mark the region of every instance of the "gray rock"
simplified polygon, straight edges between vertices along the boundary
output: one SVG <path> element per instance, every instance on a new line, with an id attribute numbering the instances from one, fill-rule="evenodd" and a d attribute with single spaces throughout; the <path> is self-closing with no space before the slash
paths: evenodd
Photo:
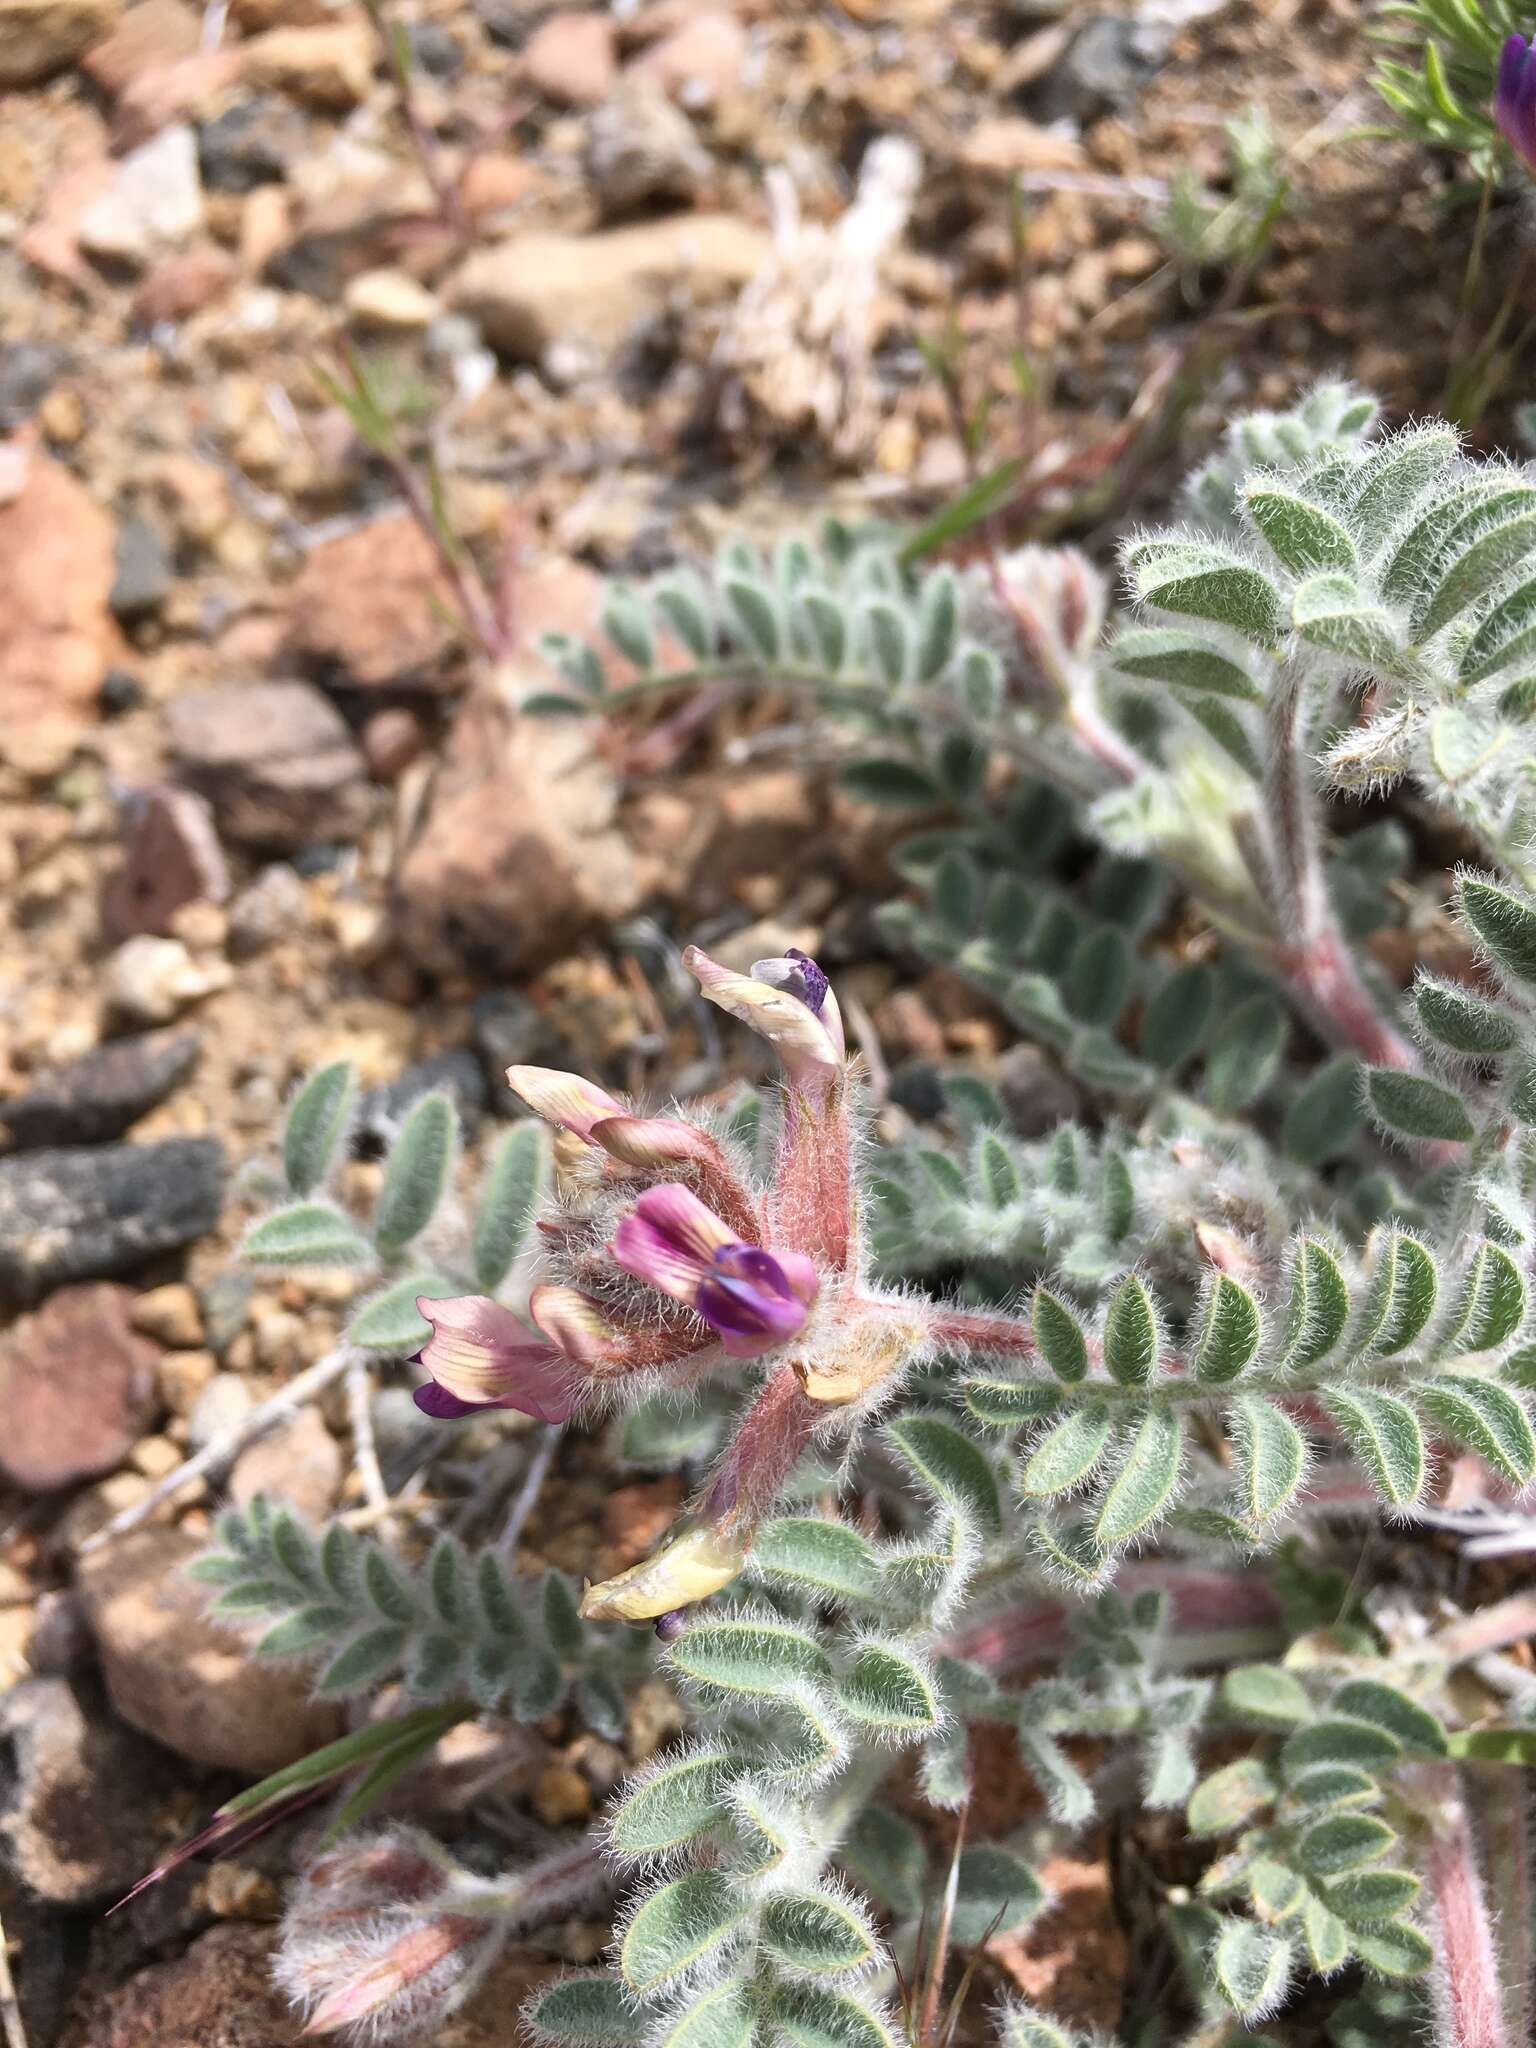
<path id="1" fill-rule="evenodd" d="M 170 743 L 184 780 L 210 799 L 223 834 L 241 844 L 288 852 L 318 841 L 348 840 L 360 835 L 370 811 L 365 762 L 338 711 L 319 691 L 299 680 L 222 684 L 185 693 L 171 701 L 167 714 Z"/>
<path id="2" fill-rule="evenodd" d="M 412 64 L 434 78 L 450 81 L 458 77 L 464 66 L 464 51 L 458 37 L 440 23 L 428 21 L 408 25 L 406 34 Z"/>
<path id="3" fill-rule="evenodd" d="M 918 1123 L 933 1122 L 943 1115 L 947 1105 L 942 1083 L 942 1070 L 936 1062 L 922 1058 L 911 1058 L 892 1069 L 888 1088 L 892 1100 Z"/>
<path id="4" fill-rule="evenodd" d="M 586 178 L 605 220 L 619 220 L 656 201 L 691 199 L 709 178 L 712 164 L 687 115 L 658 89 L 633 80 L 625 82 L 587 117 L 582 157 Z"/>
<path id="5" fill-rule="evenodd" d="M 101 1145 L 121 1136 L 135 1121 L 168 1097 L 189 1077 L 197 1062 L 201 1041 L 195 1029 L 162 1029 L 111 1041 L 65 1066 L 42 1075 L 31 1089 L 0 1104 L 0 1127 L 17 1149 L 71 1145 Z"/>
<path id="6" fill-rule="evenodd" d="M 303 883 L 293 867 L 285 863 L 273 863 L 264 867 L 230 905 L 228 947 L 231 958 L 246 959 L 262 952 L 301 928 L 306 918 L 306 901 Z"/>
<path id="7" fill-rule="evenodd" d="M 275 96 L 259 95 L 239 102 L 200 126 L 198 137 L 199 160 L 203 185 L 213 190 L 244 194 L 263 184 L 284 181 L 290 166 L 308 149 L 308 124 L 302 113 L 288 101 Z"/>
<path id="8" fill-rule="evenodd" d="M 476 1054 L 467 1048 L 454 1048 L 410 1065 L 397 1079 L 364 1092 L 359 1101 L 354 1140 L 363 1151 L 383 1152 L 408 1109 L 421 1095 L 433 1090 L 442 1090 L 453 1098 L 465 1123 L 472 1126 L 489 1104 L 487 1080 Z"/>
<path id="9" fill-rule="evenodd" d="M 26 1677 L 0 1699 L 0 1739 L 9 1747 L 8 1801 L 0 1827 L 4 1856 L 14 1874 L 34 1896 L 55 1905 L 79 1908 L 102 1903 L 127 1890 L 155 1861 L 164 1844 L 164 1803 L 174 1790 L 171 1761 L 165 1752 L 93 1707 L 63 1677 Z"/>
<path id="10" fill-rule="evenodd" d="M 71 362 L 69 352 L 60 346 L 33 341 L 19 341 L 0 348 L 0 430 L 12 431 L 34 413 L 60 376 L 66 372 Z"/>
<path id="11" fill-rule="evenodd" d="M 219 1219 L 224 1183 L 224 1149 L 216 1139 L 196 1136 L 143 1145 L 124 1144 L 35 1151 L 0 1160 L 0 1297 L 29 1303 L 63 1282 L 133 1273 L 158 1254 L 183 1247 L 211 1230 Z"/>
<path id="12" fill-rule="evenodd" d="M 537 1008 L 525 998 L 510 991 L 492 991 L 474 998 L 471 1014 L 473 1042 L 484 1063 L 492 1104 L 511 1114 L 517 1106 L 505 1085 L 505 1069 L 514 1064 L 541 1063 L 550 1052 L 552 1044 L 549 1028 Z"/>
<path id="13" fill-rule="evenodd" d="M 156 612 L 173 586 L 174 568 L 169 549 L 157 529 L 140 515 L 131 514 L 119 523 L 116 542 L 114 579 L 109 596 L 110 609 L 121 622 L 136 622 Z"/>
<path id="14" fill-rule="evenodd" d="M 1081 1090 L 1039 1047 L 1029 1044 L 1017 1044 L 1004 1053 L 992 1078 L 1016 1133 L 1026 1140 L 1045 1136 L 1063 1122 L 1079 1118 L 1084 1104 Z"/>
<path id="15" fill-rule="evenodd" d="M 1119 15 L 1096 15 L 1085 22 L 1059 61 L 1027 96 L 1031 116 L 1043 121 L 1068 119 L 1085 125 L 1111 112 L 1122 110 L 1138 98 L 1165 58 L 1175 30 L 1165 24 Z"/>

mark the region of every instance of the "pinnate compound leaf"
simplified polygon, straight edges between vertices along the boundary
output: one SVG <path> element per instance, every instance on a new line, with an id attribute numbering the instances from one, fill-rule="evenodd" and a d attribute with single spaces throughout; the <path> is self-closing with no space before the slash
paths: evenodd
<path id="1" fill-rule="evenodd" d="M 1111 1378 L 1124 1387 L 1149 1385 L 1156 1372 L 1160 1348 L 1156 1313 L 1147 1289 L 1137 1275 L 1130 1274 L 1119 1284 L 1109 1303 L 1103 1335 L 1103 1359 Z"/>
<path id="2" fill-rule="evenodd" d="M 620 1944 L 619 1967 L 626 1986 L 638 1995 L 655 1992 L 678 1982 L 730 1937 L 749 1911 L 749 1899 L 720 1869 L 693 1871 L 657 1889 L 640 1905 L 625 1930 Z"/>
<path id="3" fill-rule="evenodd" d="M 861 1810 L 840 1851 L 840 1861 L 879 1902 L 900 1913 L 915 1914 L 921 1912 L 925 1891 L 927 1851 L 923 1836 L 910 1821 L 886 1806 L 868 1805 Z"/>
<path id="4" fill-rule="evenodd" d="M 450 1097 L 434 1092 L 423 1095 L 409 1110 L 389 1155 L 374 1219 L 375 1236 L 383 1251 L 396 1252 L 412 1241 L 431 1222 L 446 1189 L 457 1135 L 457 1117 Z"/>
<path id="5" fill-rule="evenodd" d="M 1337 1388 L 1323 1397 L 1323 1407 L 1341 1431 L 1377 1489 L 1391 1506 L 1404 1506 L 1417 1499 L 1426 1477 L 1426 1458 L 1422 1433 L 1413 1411 L 1398 1398 L 1376 1388 L 1356 1387 L 1348 1389 Z"/>
<path id="6" fill-rule="evenodd" d="M 1094 1471 L 1105 1453 L 1113 1429 L 1109 1404 L 1096 1400 L 1084 1404 L 1048 1430 L 1036 1444 L 1025 1461 L 1020 1482 L 1024 1494 L 1044 1499 L 1067 1491 L 1080 1484 Z"/>
<path id="7" fill-rule="evenodd" d="M 1248 1919 L 1226 1919 L 1212 1951 L 1212 1967 L 1218 1988 L 1235 2011 L 1245 2020 L 1256 2020 L 1275 2010 L 1283 2000 L 1292 1964 L 1292 1947 L 1288 1940 Z"/>
<path id="8" fill-rule="evenodd" d="M 936 1416 L 915 1414 L 904 1416 L 886 1428 L 886 1440 L 923 1486 L 942 1504 L 965 1517 L 987 1537 L 1002 1534 L 1002 1505 L 996 1476 L 986 1456 L 972 1440 L 948 1422 Z"/>
<path id="9" fill-rule="evenodd" d="M 1183 1439 L 1182 1422 L 1177 1412 L 1165 1406 L 1152 1406 L 1146 1412 L 1130 1443 L 1123 1465 L 1106 1492 L 1094 1524 L 1094 1540 L 1107 1549 L 1126 1543 L 1160 1516 L 1178 1485 Z"/>
<path id="10" fill-rule="evenodd" d="M 280 1209 L 255 1224 L 247 1233 L 240 1248 L 242 1257 L 256 1264 L 302 1264 L 332 1266 L 355 1266 L 371 1261 L 372 1247 L 350 1218 L 329 1203 L 310 1201 Z"/>
<path id="11" fill-rule="evenodd" d="M 808 1976 L 836 1974 L 864 1967 L 877 1953 L 878 1943 L 864 1917 L 846 1899 L 826 1893 L 788 1890 L 772 1893 L 763 1907 L 761 1925 L 763 1943 L 779 1961 Z"/>
<path id="12" fill-rule="evenodd" d="M 1367 1071 L 1367 1099 L 1378 1126 L 1393 1136 L 1425 1141 L 1464 1142 L 1474 1137 L 1474 1127 L 1461 1097 L 1448 1087 L 1422 1076 L 1405 1073 L 1395 1068 L 1374 1068 Z"/>
<path id="13" fill-rule="evenodd" d="M 1536 1438 L 1526 1409 L 1511 1391 L 1494 1383 L 1468 1376 L 1442 1375 L 1422 1385 L 1417 1391 L 1423 1407 L 1440 1429 L 1480 1457 L 1510 1483 L 1521 1488 L 1536 1474 Z"/>
<path id="14" fill-rule="evenodd" d="M 752 1567 L 775 1582 L 825 1597 L 850 1601 L 866 1600 L 878 1591 L 881 1575 L 879 1559 L 868 1540 L 844 1522 L 810 1517 L 783 1517 L 764 1524 L 757 1533 L 751 1554 Z"/>
<path id="15" fill-rule="evenodd" d="M 1222 1385 L 1238 1379 L 1256 1357 L 1262 1337 L 1262 1321 L 1256 1298 L 1228 1274 L 1217 1274 L 1208 1296 L 1191 1364 L 1194 1377 L 1203 1384 Z"/>
<path id="16" fill-rule="evenodd" d="M 618 1978 L 606 1974 L 567 1977 L 537 1993 L 525 2008 L 524 2019 L 537 2038 L 552 2044 L 572 2044 L 572 2048 L 629 2048 L 639 2048 L 649 2033 L 651 2021 L 628 1999 Z"/>
<path id="17" fill-rule="evenodd" d="M 295 1098 L 285 1124 L 282 1147 L 283 1167 L 290 1190 L 297 1195 L 308 1195 L 323 1183 L 343 1144 L 356 1097 L 356 1073 L 350 1062 L 342 1059 L 319 1070 L 306 1081 Z"/>
<path id="18" fill-rule="evenodd" d="M 1486 877 L 1468 874 L 1461 878 L 1458 893 L 1460 912 L 1494 961 L 1514 981 L 1536 985 L 1536 903 Z"/>
<path id="19" fill-rule="evenodd" d="M 1295 1424 L 1278 1406 L 1255 1395 L 1243 1394 L 1234 1399 L 1230 1413 L 1234 1440 L 1238 1455 L 1241 1499 L 1249 1520 L 1256 1528 L 1280 1513 L 1293 1499 L 1308 1463 L 1306 1444 Z"/>

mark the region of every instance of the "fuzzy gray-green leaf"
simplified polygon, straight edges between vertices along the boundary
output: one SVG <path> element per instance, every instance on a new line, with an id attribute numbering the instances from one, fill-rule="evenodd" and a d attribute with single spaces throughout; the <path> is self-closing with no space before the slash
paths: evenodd
<path id="1" fill-rule="evenodd" d="M 1536 1473 L 1536 1440 L 1527 1411 L 1513 1393 L 1492 1382 L 1465 1376 L 1441 1375 L 1417 1389 L 1423 1407 L 1444 1432 L 1482 1458 L 1511 1484 L 1522 1488 Z"/>
<path id="2" fill-rule="evenodd" d="M 1194 1378 L 1207 1385 L 1224 1385 L 1240 1377 L 1257 1355 L 1263 1331 L 1259 1305 L 1252 1293 L 1226 1273 L 1217 1274 L 1208 1295 L 1191 1363 Z"/>
<path id="3" fill-rule="evenodd" d="M 1408 1505 L 1418 1498 L 1425 1478 L 1425 1449 L 1419 1424 L 1412 1410 L 1394 1396 L 1378 1388 L 1356 1387 L 1333 1389 L 1324 1396 L 1323 1405 L 1386 1500 L 1393 1506 Z"/>
<path id="4" fill-rule="evenodd" d="M 282 1149 L 284 1173 L 292 1193 L 306 1196 L 323 1183 L 342 1145 L 352 1113 L 356 1091 L 356 1073 L 350 1062 L 343 1060 L 326 1066 L 310 1077 L 294 1099 L 285 1124 Z"/>
<path id="5" fill-rule="evenodd" d="M 1128 1447 L 1123 1464 L 1106 1492 L 1094 1524 L 1094 1540 L 1106 1549 L 1128 1542 L 1160 1515 L 1177 1486 L 1183 1442 L 1182 1422 L 1176 1410 L 1163 1406 L 1149 1407 Z"/>
<path id="6" fill-rule="evenodd" d="M 1257 1527 L 1282 1511 L 1293 1498 L 1306 1466 L 1306 1445 L 1298 1429 L 1278 1406 L 1255 1395 L 1238 1395 L 1232 1406 L 1232 1425 L 1238 1453 L 1243 1506 L 1250 1521 Z"/>
<path id="7" fill-rule="evenodd" d="M 1395 1068 L 1373 1068 L 1367 1073 L 1367 1097 L 1376 1122 L 1391 1135 L 1425 1141 L 1466 1142 L 1475 1135 L 1474 1126 L 1460 1095 L 1427 1077 L 1410 1074 Z"/>
<path id="8" fill-rule="evenodd" d="M 329 1203 L 310 1201 L 279 1209 L 253 1226 L 242 1241 L 241 1256 L 255 1264 L 302 1264 L 324 1266 L 353 1266 L 369 1262 L 373 1249 L 351 1219 Z"/>
<path id="9" fill-rule="evenodd" d="M 476 1283 L 482 1291 L 493 1296 L 504 1282 L 519 1253 L 537 1205 L 543 1197 L 549 1169 L 549 1148 L 544 1126 L 531 1118 L 517 1123 L 500 1144 L 480 1196 L 472 1250 Z"/>
<path id="10" fill-rule="evenodd" d="M 1134 1273 L 1124 1279 L 1111 1297 L 1106 1316 L 1103 1339 L 1103 1362 L 1112 1379 L 1122 1386 L 1144 1386 L 1150 1384 L 1157 1370 L 1160 1346 L 1157 1318 L 1148 1290 Z"/>
<path id="11" fill-rule="evenodd" d="M 619 1962 L 624 1982 L 637 1996 L 656 1992 L 680 1980 L 730 1937 L 749 1909 L 749 1898 L 720 1869 L 695 1870 L 650 1894 L 631 1919 L 620 1943 Z"/>
<path id="12" fill-rule="evenodd" d="M 397 1252 L 414 1239 L 431 1220 L 445 1192 L 453 1160 L 458 1127 L 454 1105 L 447 1095 L 434 1092 L 422 1096 L 411 1108 L 390 1151 L 374 1219 L 375 1238 L 386 1253 Z"/>
<path id="13" fill-rule="evenodd" d="M 1076 1409 L 1041 1436 L 1024 1464 L 1020 1484 L 1027 1496 L 1045 1498 L 1070 1490 L 1089 1476 L 1097 1467 L 1107 1447 L 1113 1426 L 1108 1403 L 1094 1400 Z"/>

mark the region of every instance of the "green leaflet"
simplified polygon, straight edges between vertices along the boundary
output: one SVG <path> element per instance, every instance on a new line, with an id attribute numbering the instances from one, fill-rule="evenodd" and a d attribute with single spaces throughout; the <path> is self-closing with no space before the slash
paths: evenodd
<path id="1" fill-rule="evenodd" d="M 1103 1339 L 1103 1359 L 1111 1378 L 1123 1386 L 1149 1385 L 1156 1372 L 1160 1347 L 1157 1318 L 1149 1293 L 1135 1273 L 1127 1276 L 1112 1295 L 1106 1316 Z"/>
<path id="2" fill-rule="evenodd" d="M 782 1517 L 763 1524 L 754 1541 L 750 1559 L 755 1570 L 777 1582 L 841 1600 L 858 1601 L 872 1597 L 880 1587 L 881 1567 L 873 1545 L 845 1522 L 808 1517 Z"/>
<path id="3" fill-rule="evenodd" d="M 1515 891 L 1483 876 L 1463 876 L 1457 889 L 1461 913 L 1497 965 L 1514 981 L 1529 984 L 1536 983 L 1536 905 Z"/>
<path id="4" fill-rule="evenodd" d="M 685 1676 L 730 1692 L 760 1697 L 782 1692 L 804 1680 L 828 1677 L 831 1663 L 816 1638 L 788 1623 L 754 1617 L 724 1619 L 707 1619 L 693 1624 L 670 1645 L 669 1658 L 674 1667 Z"/>
<path id="5" fill-rule="evenodd" d="M 1094 1539 L 1103 1547 L 1112 1548 L 1128 1541 L 1160 1515 L 1177 1486 L 1183 1442 L 1182 1422 L 1177 1412 L 1169 1407 L 1155 1406 L 1147 1410 L 1131 1442 L 1122 1467 L 1105 1494 L 1094 1524 Z"/>
<path id="6" fill-rule="evenodd" d="M 637 1788 L 625 1794 L 611 1821 L 611 1839 L 616 1850 L 627 1856 L 659 1855 L 697 1837 L 722 1819 L 725 1811 L 723 1795 L 729 1776 L 728 1760 L 721 1750 L 686 1752 L 654 1767 Z"/>
<path id="7" fill-rule="evenodd" d="M 452 1164 L 457 1135 L 457 1118 L 452 1101 L 445 1094 L 424 1094 L 409 1110 L 390 1152 L 374 1218 L 374 1234 L 382 1251 L 393 1254 L 409 1243 L 428 1225 L 445 1191 Z"/>
<path id="8" fill-rule="evenodd" d="M 1000 1844 L 969 1845 L 960 1856 L 953 1923 L 953 1937 L 960 1946 L 975 1945 L 992 1933 L 1012 1932 L 1032 1920 L 1045 1905 L 1045 1891 L 1028 1862 Z"/>
<path id="9" fill-rule="evenodd" d="M 1399 1689 L 1380 1680 L 1362 1678 L 1348 1681 L 1333 1692 L 1328 1711 L 1367 1723 L 1386 1732 L 1410 1752 L 1430 1756 L 1447 1755 L 1447 1735 L 1435 1715 Z"/>
<path id="10" fill-rule="evenodd" d="M 1186 1812 L 1187 1823 L 1194 1834 L 1203 1837 L 1232 1832 L 1243 1827 L 1274 1802 L 1280 1788 L 1266 1764 L 1257 1758 L 1241 1758 L 1219 1769 L 1203 1780 L 1190 1798 Z"/>
<path id="11" fill-rule="evenodd" d="M 1307 1463 L 1306 1445 L 1297 1427 L 1279 1407 L 1257 1396 L 1244 1394 L 1235 1399 L 1230 1410 L 1233 1433 L 1239 1456 L 1241 1498 L 1246 1516 L 1253 1525 L 1261 1525 L 1283 1510 L 1295 1494 Z"/>
<path id="12" fill-rule="evenodd" d="M 1388 1357 L 1410 1346 L 1424 1330 L 1434 1312 L 1438 1293 L 1438 1274 L 1433 1257 L 1420 1241 L 1399 1230 L 1388 1230 L 1377 1239 L 1375 1267 L 1353 1342 L 1356 1356 Z"/>
<path id="13" fill-rule="evenodd" d="M 942 1716 L 931 1676 L 923 1665 L 892 1644 L 865 1641 L 857 1649 L 837 1687 L 837 1699 L 844 1712 L 857 1721 L 886 1735 L 911 1737 L 936 1728 Z"/>
<path id="14" fill-rule="evenodd" d="M 661 1887 L 644 1900 L 626 1928 L 619 1949 L 619 1967 L 626 1986 L 637 1995 L 657 1991 L 685 1977 L 692 1968 L 730 1937 L 749 1911 L 749 1901 L 721 1870 L 697 1870 Z"/>
<path id="15" fill-rule="evenodd" d="M 894 2038 L 882 2018 L 848 1992 L 831 1987 L 806 1984 L 794 1985 L 779 1983 L 773 1990 L 771 2004 L 772 2019 L 796 2048 L 894 2048 Z"/>
<path id="16" fill-rule="evenodd" d="M 1290 1941 L 1245 1919 L 1225 1920 L 1212 1954 L 1212 1965 L 1219 1990 L 1240 2017 L 1255 2021 L 1276 2008 L 1283 1998 L 1293 1958 Z"/>
<path id="17" fill-rule="evenodd" d="M 349 1061 L 342 1060 L 320 1069 L 305 1083 L 294 1100 L 285 1125 L 282 1148 L 283 1167 L 290 1191 L 299 1196 L 310 1194 L 323 1183 L 341 1149 L 352 1114 L 356 1095 L 356 1073 Z"/>
<path id="18" fill-rule="evenodd" d="M 948 1422 L 934 1416 L 913 1413 L 887 1425 L 886 1440 L 926 1488 L 945 1505 L 967 1517 L 986 1536 L 1002 1534 L 1002 1507 L 996 1477 L 984 1453 L 972 1440 Z"/>
<path id="19" fill-rule="evenodd" d="M 1235 1667 L 1223 1675 L 1220 1692 L 1221 1703 L 1234 1716 L 1269 1728 L 1290 1729 L 1309 1720 L 1313 1709 L 1306 1689 L 1293 1673 L 1277 1665 L 1261 1664 Z"/>
<path id="20" fill-rule="evenodd" d="M 1426 1471 L 1425 1446 L 1416 1416 L 1404 1402 L 1379 1389 L 1357 1387 L 1347 1390 L 1337 1389 L 1323 1396 L 1323 1407 L 1345 1436 L 1379 1492 L 1392 1506 L 1403 1506 L 1415 1500 L 1422 1489 Z"/>
<path id="21" fill-rule="evenodd" d="M 1450 1089 L 1430 1079 L 1391 1068 L 1375 1068 L 1367 1075 L 1367 1098 L 1378 1125 L 1393 1135 L 1418 1140 L 1444 1142 L 1464 1142 L 1474 1137 L 1474 1127 L 1461 1097 Z"/>
<path id="22" fill-rule="evenodd" d="M 1256 1357 L 1263 1333 L 1260 1312 L 1255 1296 L 1224 1272 L 1216 1276 L 1210 1290 L 1191 1363 L 1194 1377 L 1203 1384 L 1222 1385 L 1239 1378 Z"/>
<path id="23" fill-rule="evenodd" d="M 1064 1302 L 1042 1284 L 1036 1287 L 1031 1312 L 1033 1334 L 1048 1367 L 1063 1383 L 1074 1384 L 1086 1377 L 1089 1361 L 1086 1338 L 1079 1320 Z"/>
<path id="24" fill-rule="evenodd" d="M 1527 1411 L 1511 1391 L 1489 1381 L 1463 1376 L 1443 1375 L 1424 1383 L 1417 1392 L 1425 1410 L 1445 1433 L 1477 1454 L 1514 1485 L 1523 1487 L 1536 1472 L 1536 1439 Z"/>
<path id="25" fill-rule="evenodd" d="M 797 1971 L 814 1977 L 862 1968 L 876 1954 L 876 1939 L 861 1914 L 842 1898 L 822 1893 L 783 1891 L 770 1894 L 762 1910 L 762 1938 L 767 1949 Z"/>
<path id="26" fill-rule="evenodd" d="M 1462 1296 L 1453 1321 L 1441 1342 L 1466 1353 L 1498 1349 L 1514 1336 L 1524 1319 L 1527 1303 L 1525 1280 L 1517 1264 L 1506 1249 L 1485 1240 L 1478 1248 L 1467 1270 Z"/>
<path id="27" fill-rule="evenodd" d="M 1348 1290 L 1338 1261 L 1320 1240 L 1304 1237 L 1296 1241 L 1292 1259 L 1286 1331 L 1279 1367 L 1283 1371 L 1297 1373 L 1317 1365 L 1332 1351 L 1342 1335 L 1350 1312 Z"/>
<path id="28" fill-rule="evenodd" d="M 648 2021 L 626 1997 L 618 1978 L 605 1975 L 566 1977 L 536 1994 L 523 2015 L 538 2039 L 551 2043 L 591 2045 L 595 2048 L 638 2048 L 648 2034 Z"/>
<path id="29" fill-rule="evenodd" d="M 686 2002 L 662 2032 L 651 2037 L 655 2048 L 746 2048 L 752 2037 L 755 2013 L 749 1985 L 738 1978 L 730 1978 Z"/>
<path id="30" fill-rule="evenodd" d="M 1108 1444 L 1112 1427 L 1109 1404 L 1096 1401 L 1086 1403 L 1048 1430 L 1031 1451 L 1023 1467 L 1020 1484 L 1024 1494 L 1043 1499 L 1069 1490 L 1083 1481 L 1096 1468 Z"/>

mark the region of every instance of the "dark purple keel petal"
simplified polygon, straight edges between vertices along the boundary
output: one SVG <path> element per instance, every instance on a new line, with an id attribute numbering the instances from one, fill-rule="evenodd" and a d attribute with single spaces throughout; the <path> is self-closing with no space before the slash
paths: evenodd
<path id="1" fill-rule="evenodd" d="M 1507 37 L 1502 49 L 1493 103 L 1494 121 L 1504 137 L 1529 166 L 1536 170 L 1536 49 L 1517 33 Z"/>
<path id="2" fill-rule="evenodd" d="M 825 1003 L 830 985 L 828 977 L 816 961 L 800 949 L 791 947 L 787 949 L 785 957 L 795 962 L 799 969 L 800 986 L 793 990 L 812 1012 L 819 1015 Z"/>
<path id="3" fill-rule="evenodd" d="M 481 1412 L 490 1404 L 465 1401 L 454 1395 L 435 1381 L 429 1380 L 413 1390 L 412 1398 L 419 1410 L 434 1419 L 455 1420 Z"/>

